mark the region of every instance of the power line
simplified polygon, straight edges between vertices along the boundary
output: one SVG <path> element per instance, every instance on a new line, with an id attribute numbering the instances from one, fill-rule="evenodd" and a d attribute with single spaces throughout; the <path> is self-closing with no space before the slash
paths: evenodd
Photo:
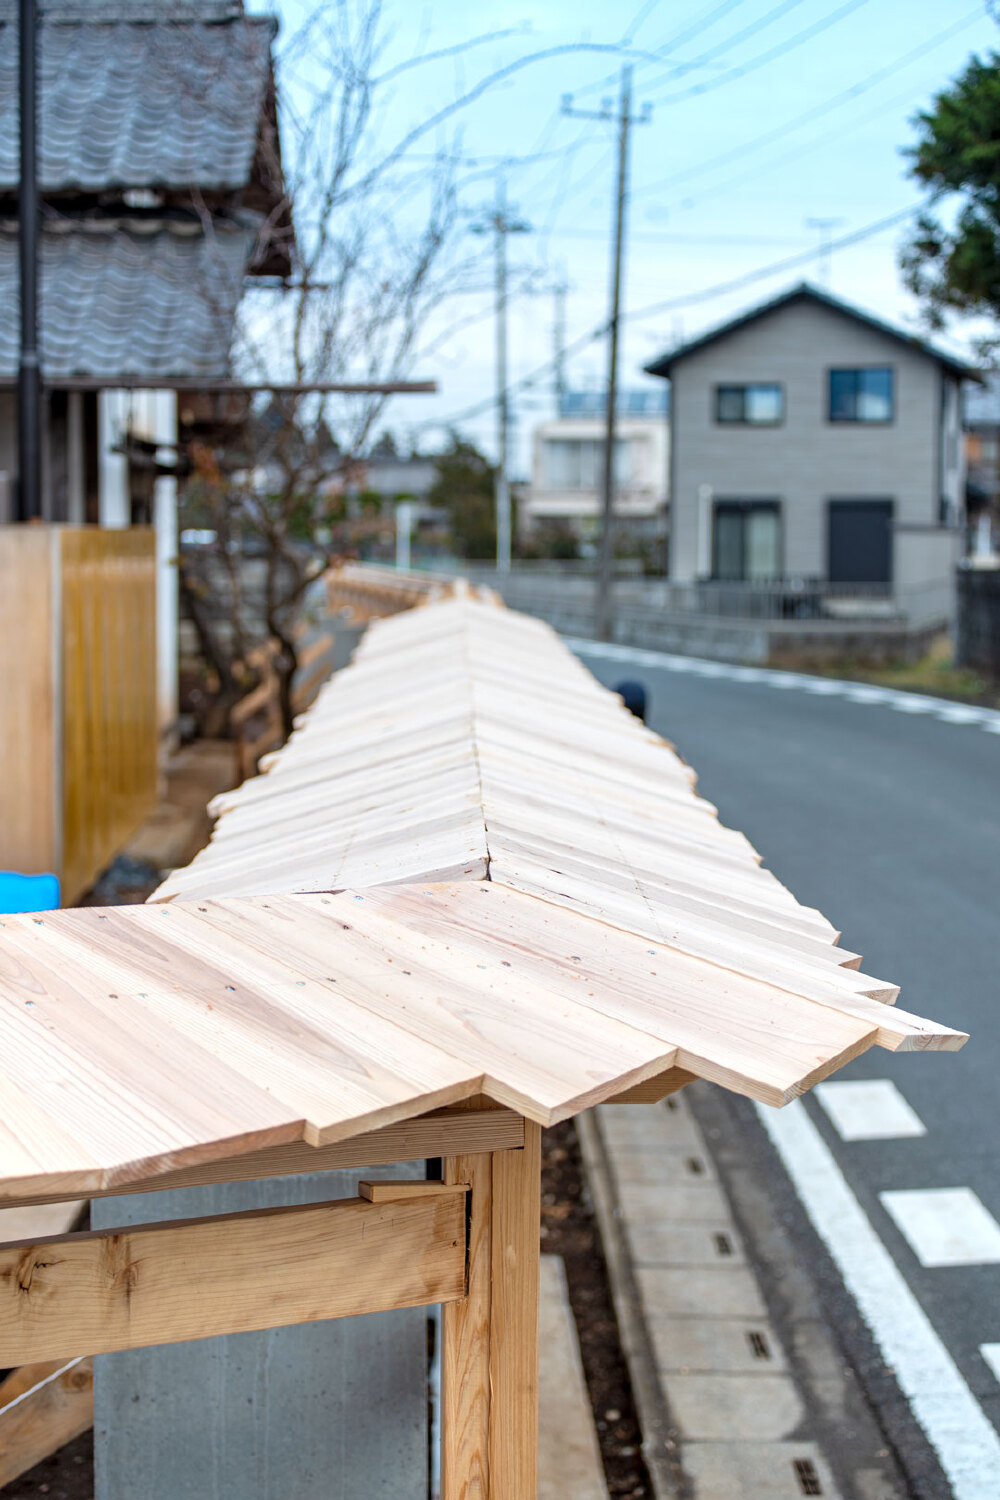
<path id="1" fill-rule="evenodd" d="M 892 227 L 910 217 L 920 205 L 911 205 L 847 235 L 828 241 L 824 247 L 817 247 L 703 290 L 648 305 L 627 314 L 628 320 L 637 320 L 691 305 L 739 290 L 745 286 L 817 259 L 835 250 L 849 247 L 863 240 Z"/>
<path id="2" fill-rule="evenodd" d="M 640 192 L 643 196 L 728 164 L 763 146 L 785 137 L 792 132 L 861 95 L 944 43 L 982 17 L 982 7 L 978 6 L 957 22 L 937 33 L 890 64 L 880 68 L 847 89 L 815 105 L 777 126 L 716 156 L 700 163 L 684 167 L 642 188 Z"/>
<path id="3" fill-rule="evenodd" d="M 678 63 L 660 79 L 654 80 L 647 86 L 654 87 L 703 66 L 755 36 L 793 9 L 802 4 L 805 0 L 779 0 L 779 3 L 763 16 L 758 18 L 739 32 L 724 39 L 691 61 Z"/>
<path id="4" fill-rule="evenodd" d="M 744 76 L 793 50 L 829 28 L 869 1 L 867 0 L 848 0 L 845 4 L 786 40 L 716 78 L 677 92 L 654 97 L 654 102 L 674 103 L 706 93 Z"/>
<path id="5" fill-rule="evenodd" d="M 633 322 L 715 299 L 816 260 L 821 253 L 819 247 L 812 247 L 803 252 L 763 266 L 725 282 L 625 312 L 622 321 Z M 895 226 L 911 216 L 921 206 L 917 203 L 830 241 L 830 251 L 847 248 Z M 429 419 L 419 425 L 421 430 L 430 427 L 452 427 L 494 409 L 497 397 L 491 396 L 462 410 L 439 419 Z M 509 396 L 528 389 L 552 373 L 555 362 L 551 359 L 508 386 Z M 563 348 L 564 358 L 578 353 L 608 334 L 608 322 L 603 322 Z"/>
<path id="6" fill-rule="evenodd" d="M 823 135 L 795 145 L 789 150 L 770 158 L 755 168 L 755 173 L 758 178 L 778 167 L 809 154 L 818 147 L 829 144 L 828 136 Z M 913 105 L 913 88 L 907 88 L 863 115 L 852 119 L 844 125 L 841 139 L 901 104 Z M 692 198 L 685 198 L 679 206 L 684 210 L 688 210 L 712 198 L 728 193 L 730 189 L 746 185 L 746 173 L 742 170 L 717 182 Z"/>
<path id="7" fill-rule="evenodd" d="M 814 37 L 830 27 L 867 2 L 867 0 L 848 0 L 841 7 L 783 42 L 714 80 L 663 97 L 668 102 L 674 102 L 703 93 L 744 76 Z M 574 183 L 564 182 L 555 200 L 543 234 L 544 239 L 554 232 L 554 218 L 568 198 L 589 185 L 592 177 L 589 173 Z M 736 0 L 725 0 L 725 4 L 703 22 L 706 27 L 711 17 L 724 10 L 732 8 Z M 643 187 L 635 196 L 644 196 L 653 189 Z M 766 16 L 757 25 L 758 30 L 769 20 Z M 768 16 L 774 17 L 773 10 Z"/>
<path id="8" fill-rule="evenodd" d="M 656 61 L 666 61 L 673 49 L 709 29 L 715 23 L 747 0 L 723 0 L 715 9 L 692 25 L 687 26 L 654 49 L 659 56 L 640 59 L 635 65 L 639 68 L 655 65 Z M 617 74 L 610 74 L 590 84 L 585 85 L 575 91 L 580 96 L 589 95 L 609 86 L 615 81 Z"/>

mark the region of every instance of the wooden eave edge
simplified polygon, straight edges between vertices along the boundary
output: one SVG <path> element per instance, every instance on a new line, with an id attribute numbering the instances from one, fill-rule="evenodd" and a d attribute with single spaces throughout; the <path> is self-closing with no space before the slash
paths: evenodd
<path id="1" fill-rule="evenodd" d="M 414 1089 L 411 1096 L 355 1115 L 343 1115 L 321 1128 L 304 1117 L 238 1137 L 195 1142 L 165 1159 L 136 1156 L 95 1172 L 80 1169 L 8 1182 L 6 1202 L 32 1193 L 65 1195 L 105 1190 L 112 1183 L 122 1192 L 136 1179 L 149 1178 L 193 1164 L 223 1161 L 279 1144 L 304 1141 L 314 1147 L 326 1146 L 412 1119 L 478 1094 L 541 1125 L 550 1125 L 593 1105 L 641 1090 L 641 1087 L 677 1071 L 711 1080 L 772 1105 L 783 1105 L 872 1045 L 895 1049 L 956 1050 L 964 1044 L 965 1035 L 855 993 L 845 993 L 841 1003 L 820 1000 L 750 980 L 755 994 L 765 987 L 776 1007 L 789 998 L 808 1017 L 811 1007 L 818 1006 L 813 1027 L 820 1033 L 820 1014 L 834 1012 L 849 1023 L 846 1040 L 829 1045 L 804 1066 L 771 1061 L 766 1039 L 756 1060 L 749 1051 L 741 1054 L 720 1027 L 718 1048 L 705 1026 L 702 1045 L 679 1043 L 670 1036 L 671 1026 L 690 1031 L 693 1006 L 685 1022 L 665 1020 L 653 1031 L 645 1031 L 640 1017 L 616 1020 L 613 1003 L 596 996 L 599 1009 L 586 1013 L 604 1024 L 617 1024 L 638 1040 L 635 1052 L 643 1058 L 631 1068 L 595 1075 L 586 1086 L 548 1098 L 517 1082 L 518 1065 L 477 1070 L 471 1063 L 463 1081 L 445 1091 Z M 120 977 L 109 980 L 122 987 L 122 999 L 141 974 L 151 921 L 155 915 L 183 917 L 185 926 L 210 918 L 214 909 L 236 911 L 240 917 L 262 917 L 280 904 L 282 916 L 307 908 L 313 921 L 329 917 L 328 947 L 323 962 L 334 976 L 337 973 L 337 947 L 344 924 L 341 918 L 351 916 L 353 929 L 358 919 L 358 903 L 374 911 L 390 932 L 395 906 L 412 907 L 420 899 L 434 901 L 435 908 L 451 904 L 458 911 L 454 928 L 443 927 L 443 937 L 453 937 L 457 949 L 462 942 L 473 945 L 472 957 L 510 951 L 493 918 L 494 909 L 505 916 L 511 904 L 518 919 L 525 910 L 539 910 L 549 943 L 582 949 L 588 941 L 602 958 L 591 969 L 570 970 L 566 961 L 526 956 L 534 983 L 543 987 L 547 973 L 554 993 L 566 993 L 567 972 L 583 987 L 605 983 L 604 970 L 622 956 L 622 984 L 640 946 L 651 940 L 582 914 L 494 883 L 429 886 L 424 882 L 323 896 L 233 898 L 227 901 L 50 913 L 43 919 L 5 917 L 0 935 L 0 962 L 9 989 L 11 965 L 2 962 L 5 930 L 31 924 L 33 942 L 46 946 L 46 927 L 54 941 L 63 937 L 73 941 L 99 939 L 101 921 L 114 921 L 115 946 L 121 950 L 122 935 L 134 929 L 134 969 L 130 973 L 118 956 Z M 413 1045 L 427 1045 L 427 1024 L 410 1015 L 404 994 L 392 1023 L 413 1037 Z M 283 960 L 290 975 L 309 972 L 305 958 L 295 952 L 294 917 L 283 929 Z M 493 981 L 476 981 L 475 974 L 487 965 L 473 964 L 471 981 L 465 983 L 470 1005 L 489 1003 Z M 713 966 L 676 953 L 661 938 L 658 950 L 643 950 L 670 964 L 691 968 L 693 962 L 710 973 Z M 745 975 L 715 965 L 720 992 L 733 982 L 746 986 Z M 652 1015 L 657 1004 L 657 984 L 642 997 Z M 61 939 L 51 960 L 57 964 L 66 951 Z M 372 960 L 377 963 L 386 960 L 371 940 Z M 413 911 L 407 912 L 413 942 Z M 603 1059 L 594 1055 L 594 1069 L 600 1069 Z M 447 1053 L 448 1040 L 435 1044 Z M 483 903 L 472 900 L 475 895 L 488 896 Z M 141 1032 L 134 1038 L 140 1052 Z M 461 962 L 470 967 L 467 953 Z"/>

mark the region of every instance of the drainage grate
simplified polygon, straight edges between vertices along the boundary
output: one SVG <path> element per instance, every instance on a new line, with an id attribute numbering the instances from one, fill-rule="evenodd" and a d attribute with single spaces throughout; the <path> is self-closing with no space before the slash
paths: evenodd
<path id="1" fill-rule="evenodd" d="M 756 1330 L 747 1332 L 747 1338 L 752 1355 L 756 1360 L 770 1360 L 772 1356 L 769 1344 L 765 1334 Z M 813 1493 L 808 1490 L 803 1493 Z"/>
<path id="2" fill-rule="evenodd" d="M 718 1232 L 713 1235 L 716 1250 L 719 1256 L 731 1256 L 733 1253 L 733 1244 L 728 1234 L 722 1232 Z"/>
<path id="3" fill-rule="evenodd" d="M 793 1469 L 802 1494 L 811 1496 L 823 1494 L 820 1478 L 811 1459 L 793 1459 Z"/>

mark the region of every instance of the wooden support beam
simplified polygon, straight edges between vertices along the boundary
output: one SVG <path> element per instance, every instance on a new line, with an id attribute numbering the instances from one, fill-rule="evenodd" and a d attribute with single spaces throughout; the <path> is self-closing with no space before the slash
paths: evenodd
<path id="1" fill-rule="evenodd" d="M 435 1303 L 446 1303 L 465 1295 L 465 1196 L 451 1192 L 412 1201 L 377 1204 L 359 1199 L 134 1227 L 126 1231 L 92 1232 L 0 1248 L 0 1366 L 9 1366 Z"/>
<path id="2" fill-rule="evenodd" d="M 493 1160 L 488 1153 L 447 1158 L 443 1165 L 445 1183 L 468 1182 L 467 1292 L 465 1298 L 443 1308 L 442 1393 L 442 1479 L 441 1500 L 490 1500 L 489 1467 L 490 1411 L 490 1363 Z"/>
<path id="3" fill-rule="evenodd" d="M 524 1141 L 524 1119 L 512 1109 L 489 1107 L 477 1112 L 448 1109 L 418 1117 L 327 1146 L 315 1147 L 300 1141 L 160 1174 L 137 1182 L 124 1182 L 90 1193 L 91 1198 L 156 1191 L 221 1182 L 255 1180 L 300 1173 L 363 1167 L 466 1153 L 500 1151 L 520 1148 Z M 57 1195 L 0 1198 L 0 1206 L 60 1202 Z"/>
<path id="4" fill-rule="evenodd" d="M 490 1475 L 490 1500 L 536 1500 L 538 1452 L 538 1323 L 540 1228 L 540 1126 L 526 1120 L 524 1149 L 518 1153 L 506 1153 L 493 1158 L 491 1345 L 490 1363 L 491 1393 L 489 1469 Z"/>
<path id="5" fill-rule="evenodd" d="M 20 1367 L 0 1383 L 0 1488 L 6 1485 L 88 1429 L 93 1420 L 92 1362 L 88 1357 Z"/>
<path id="6" fill-rule="evenodd" d="M 445 1182 L 469 1182 L 468 1289 L 466 1298 L 444 1308 L 442 1500 L 536 1500 L 538 1424 L 538 1303 L 540 1184 L 540 1127 L 526 1120 L 524 1148 L 519 1152 L 453 1158 L 444 1163 Z"/>

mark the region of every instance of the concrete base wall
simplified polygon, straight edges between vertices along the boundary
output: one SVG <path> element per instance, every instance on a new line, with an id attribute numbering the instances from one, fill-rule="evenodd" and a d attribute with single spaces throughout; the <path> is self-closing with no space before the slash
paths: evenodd
<path id="1" fill-rule="evenodd" d="M 621 579 L 616 586 L 616 607 L 613 638 L 618 643 L 683 655 L 756 665 L 777 664 L 795 657 L 830 658 L 853 656 L 875 661 L 917 658 L 947 622 L 946 616 L 927 618 L 914 627 L 902 619 L 754 620 L 680 612 L 669 608 L 669 584 Z M 475 578 L 498 589 L 510 606 L 542 618 L 562 633 L 588 638 L 594 635 L 594 582 L 593 578 L 511 574 L 501 583 L 494 574 L 476 573 Z"/>
<path id="2" fill-rule="evenodd" d="M 426 1500 L 428 1487 L 427 1309 L 418 1308 L 106 1355 L 94 1360 L 95 1500 L 360 1500 Z M 423 1176 L 423 1162 L 393 1166 L 101 1199 L 92 1204 L 92 1225 L 99 1228 L 311 1202 L 355 1195 L 359 1178 Z"/>
<path id="3" fill-rule="evenodd" d="M 956 658 L 958 665 L 973 668 L 1000 678 L 1000 568 L 964 569 L 958 571 L 958 604 Z"/>

